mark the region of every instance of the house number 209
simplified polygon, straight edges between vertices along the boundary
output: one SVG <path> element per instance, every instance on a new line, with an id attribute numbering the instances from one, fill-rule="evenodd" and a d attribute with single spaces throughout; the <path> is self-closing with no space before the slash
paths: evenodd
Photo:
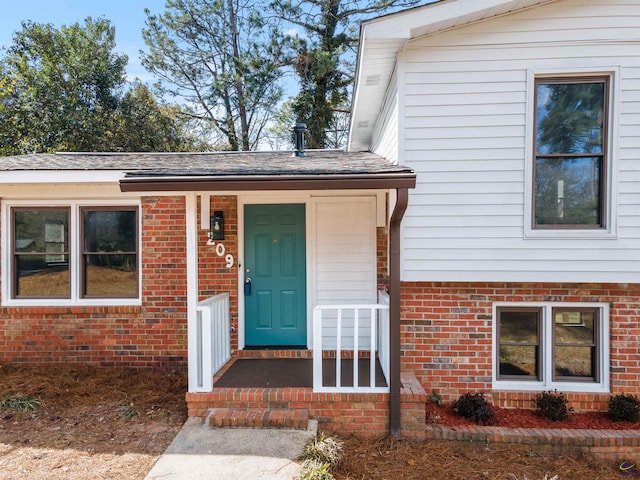
<path id="1" fill-rule="evenodd" d="M 215 249 L 217 256 L 222 257 L 224 256 L 226 263 L 226 268 L 232 268 L 234 264 L 234 259 L 233 255 L 229 254 L 225 255 L 226 249 L 223 243 L 217 243 Z"/>

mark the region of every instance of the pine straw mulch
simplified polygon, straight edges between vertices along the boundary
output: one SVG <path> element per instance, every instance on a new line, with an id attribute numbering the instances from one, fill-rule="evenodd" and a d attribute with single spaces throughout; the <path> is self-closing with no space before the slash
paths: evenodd
<path id="1" fill-rule="evenodd" d="M 179 430 L 186 419 L 185 393 L 187 389 L 186 375 L 161 374 L 145 371 L 82 366 L 51 368 L 0 365 L 0 400 L 9 394 L 27 395 L 40 399 L 43 405 L 36 411 L 24 413 L 0 410 L 0 478 L 7 480 L 29 479 L 102 480 L 142 480 Z M 345 459 L 335 472 L 336 480 L 419 480 L 443 479 L 538 480 L 558 474 L 560 480 L 605 480 L 621 478 L 616 466 L 596 463 L 590 460 L 568 457 L 552 458 L 533 455 L 524 447 L 504 447 L 434 441 L 424 442 L 401 441 L 390 438 L 378 439 L 353 438 L 345 438 Z"/>
<path id="2" fill-rule="evenodd" d="M 403 440 L 397 440 L 392 438 L 366 439 L 353 437 L 344 439 L 346 456 L 334 472 L 336 480 L 457 480 L 544 480 L 545 474 L 549 480 L 556 474 L 559 480 L 619 480 L 621 476 L 617 465 L 610 465 L 599 463 L 587 458 L 540 456 L 532 453 L 524 446 L 507 446 L 470 444 L 457 442 L 435 441 L 422 442 Z"/>
<path id="3" fill-rule="evenodd" d="M 73 367 L 22 367 L 10 365 L 0 365 L 0 399 L 10 395 L 26 395 L 41 400 L 41 407 L 32 412 L 0 411 L 0 478 L 10 480 L 27 478 L 31 480 L 48 479 L 82 480 L 123 479 L 143 479 L 161 454 L 173 439 L 186 419 L 185 393 L 187 389 L 186 375 L 159 374 L 148 371 L 83 366 Z"/>

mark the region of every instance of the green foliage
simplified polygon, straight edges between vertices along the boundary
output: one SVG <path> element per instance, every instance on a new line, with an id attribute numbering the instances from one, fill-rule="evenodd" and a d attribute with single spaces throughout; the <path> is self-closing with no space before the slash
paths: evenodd
<path id="1" fill-rule="evenodd" d="M 573 408 L 568 407 L 568 400 L 564 394 L 556 390 L 552 391 L 544 392 L 536 396 L 535 403 L 537 410 L 545 417 L 553 421 L 559 421 L 567 419 L 569 417 L 569 413 L 573 411 Z"/>
<path id="2" fill-rule="evenodd" d="M 332 480 L 335 478 L 330 471 L 330 465 L 327 463 L 323 463 L 314 459 L 308 459 L 302 463 L 299 474 L 297 475 L 296 480 Z"/>
<path id="3" fill-rule="evenodd" d="M 297 478 L 299 480 L 332 480 L 334 477 L 329 470 L 339 464 L 344 454 L 344 445 L 342 441 L 330 437 L 326 437 L 323 433 L 306 446 L 304 451 L 300 459 L 303 460 L 301 467 L 300 473 Z"/>
<path id="4" fill-rule="evenodd" d="M 608 406 L 608 415 L 612 420 L 617 421 L 638 422 L 640 419 L 640 399 L 634 395 L 628 394 L 619 394 L 610 398 Z"/>
<path id="5" fill-rule="evenodd" d="M 0 400 L 0 408 L 4 410 L 18 411 L 21 412 L 33 411 L 39 409 L 42 403 L 39 399 L 28 395 L 18 394 L 8 394 Z"/>
<path id="6" fill-rule="evenodd" d="M 51 24 L 23 22 L 21 31 L 15 33 L 12 44 L 0 61 L 0 155 L 63 151 L 115 151 L 184 150 L 194 145 L 184 131 L 185 122 L 169 108 L 157 104 L 146 87 L 138 85 L 127 91 L 125 68 L 128 60 L 126 55 L 114 53 L 115 43 L 115 30 L 108 20 L 87 18 L 83 25 L 77 23 L 57 29 Z"/>
<path id="7" fill-rule="evenodd" d="M 118 413 L 123 417 L 127 419 L 131 419 L 135 417 L 139 417 L 141 415 L 140 414 L 139 410 L 135 407 L 133 403 L 129 404 L 118 407 Z"/>
<path id="8" fill-rule="evenodd" d="M 209 150 L 210 146 L 204 142 L 200 141 L 188 132 L 188 120 L 178 106 L 168 106 L 159 104 L 147 86 L 137 82 L 122 98 L 116 118 L 117 119 L 114 142 L 120 151 L 135 152 L 172 151 L 198 151 Z"/>
<path id="9" fill-rule="evenodd" d="M 454 411 L 461 416 L 474 420 L 477 423 L 484 425 L 492 425 L 496 423 L 497 419 L 493 406 L 486 400 L 483 393 L 467 393 L 460 396 L 458 400 L 454 404 Z"/>
<path id="10" fill-rule="evenodd" d="M 432 402 L 436 403 L 438 405 L 442 405 L 443 403 L 443 401 L 441 395 L 439 394 L 434 390 L 433 390 L 430 396 Z"/>
<path id="11" fill-rule="evenodd" d="M 315 438 L 311 443 L 306 446 L 301 458 L 304 460 L 312 459 L 317 460 L 322 463 L 327 463 L 333 466 L 337 465 L 341 461 L 344 451 L 344 445 L 342 441 L 330 437 L 326 437 L 323 432 L 320 436 Z"/>
<path id="12" fill-rule="evenodd" d="M 73 150 L 91 151 L 104 149 L 104 143 L 112 134 L 109 118 L 117 107 L 119 92 L 125 81 L 126 56 L 112 53 L 115 43 L 115 30 L 107 20 L 86 18 L 84 26 L 77 23 L 57 29 L 51 24 L 39 24 L 28 21 L 22 23 L 22 30 L 16 33 L 3 62 L 5 74 L 12 86 L 11 93 L 1 99 L 7 116 L 2 119 L 2 140 L 0 144 L 4 154 L 13 148 L 26 152 L 36 151 Z"/>

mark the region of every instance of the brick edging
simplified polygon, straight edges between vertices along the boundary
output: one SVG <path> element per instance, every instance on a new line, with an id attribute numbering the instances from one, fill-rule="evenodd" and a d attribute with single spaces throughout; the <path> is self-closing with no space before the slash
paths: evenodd
<path id="1" fill-rule="evenodd" d="M 463 426 L 454 428 L 435 425 L 425 426 L 425 439 L 473 442 L 479 442 L 485 445 L 493 443 L 500 443 L 516 445 L 526 445 L 536 451 L 551 454 L 590 454 L 602 460 L 616 460 L 640 457 L 640 430 L 609 430 L 587 429 L 545 429 L 490 427 L 486 426 Z"/>

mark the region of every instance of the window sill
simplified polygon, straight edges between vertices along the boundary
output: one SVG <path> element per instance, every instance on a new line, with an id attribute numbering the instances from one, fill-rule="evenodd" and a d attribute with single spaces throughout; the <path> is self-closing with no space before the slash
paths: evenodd
<path id="1" fill-rule="evenodd" d="M 608 230 L 592 229 L 537 229 L 527 229 L 524 233 L 524 239 L 548 239 L 573 240 L 577 239 L 598 240 L 617 240 L 617 233 Z"/>
<path id="2" fill-rule="evenodd" d="M 91 299 L 75 300 L 37 299 L 31 299 L 27 300 L 11 300 L 2 302 L 2 307 L 84 307 L 88 306 L 105 307 L 116 306 L 114 307 L 129 306 L 141 306 L 142 302 L 141 299 Z"/>
<path id="3" fill-rule="evenodd" d="M 537 392 L 543 391 L 556 390 L 560 392 L 587 393 L 610 393 L 609 388 L 603 384 L 570 382 L 552 382 L 546 384 L 542 382 L 517 382 L 495 381 L 491 384 L 493 390 Z"/>

